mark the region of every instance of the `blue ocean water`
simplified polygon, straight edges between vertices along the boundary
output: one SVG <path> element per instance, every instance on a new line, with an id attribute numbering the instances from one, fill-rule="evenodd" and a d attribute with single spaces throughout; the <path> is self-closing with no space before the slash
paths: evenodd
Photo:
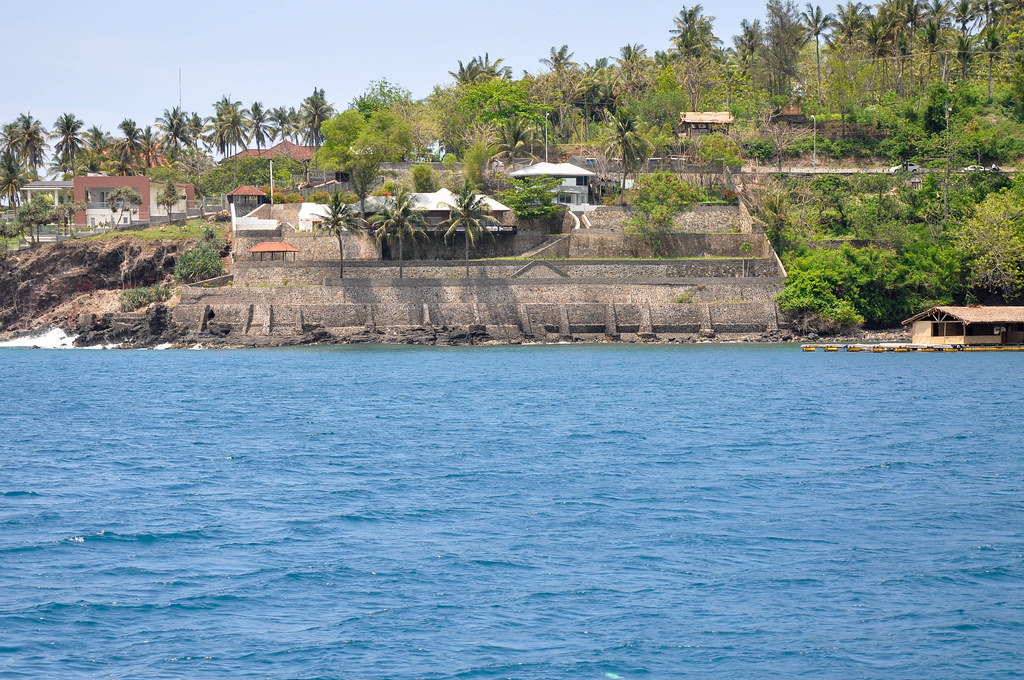
<path id="1" fill-rule="evenodd" d="M 207 352 L 0 350 L 0 678 L 886 678 L 1010 678 L 1024 675 L 1024 421 L 1023 354 L 810 354 L 779 346 L 568 346 L 499 348 L 317 348 Z"/>

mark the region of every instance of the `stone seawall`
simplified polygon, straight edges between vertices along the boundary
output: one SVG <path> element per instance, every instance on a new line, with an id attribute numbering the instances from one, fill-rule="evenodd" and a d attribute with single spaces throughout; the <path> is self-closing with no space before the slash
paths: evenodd
<path id="1" fill-rule="evenodd" d="M 499 342 L 544 341 L 605 338 L 618 339 L 672 339 L 698 335 L 709 337 L 719 333 L 765 333 L 779 329 L 779 319 L 772 299 L 781 287 L 781 280 L 761 278 L 727 282 L 720 279 L 678 279 L 628 283 L 604 280 L 514 281 L 485 280 L 466 282 L 424 279 L 377 281 L 369 279 L 346 281 L 344 285 L 259 288 L 184 289 L 173 314 L 174 322 L 196 338 L 241 345 L 292 344 L 305 341 L 340 342 L 371 339 L 419 342 L 447 342 L 466 337 Z"/>
<path id="2" fill-rule="evenodd" d="M 647 262 L 598 260 L 544 261 L 530 267 L 530 261 L 512 260 L 502 262 L 470 263 L 470 279 L 507 279 L 546 278 L 599 279 L 718 278 L 776 277 L 781 275 L 776 260 L 772 259 L 724 259 L 656 260 Z M 339 276 L 339 261 L 297 262 L 279 261 L 241 261 L 235 264 L 235 286 L 319 285 Z M 465 279 L 465 263 L 456 261 L 421 262 L 405 264 L 403 275 L 405 279 Z M 398 278 L 398 264 L 375 261 L 345 261 L 345 280 L 368 279 L 392 281 Z"/>

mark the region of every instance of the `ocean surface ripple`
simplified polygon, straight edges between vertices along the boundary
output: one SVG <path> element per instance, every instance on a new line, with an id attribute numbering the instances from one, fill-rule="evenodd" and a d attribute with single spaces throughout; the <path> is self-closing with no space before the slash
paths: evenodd
<path id="1" fill-rule="evenodd" d="M 0 349 L 0 678 L 388 678 L 392 679 L 605 678 L 1015 678 L 1024 675 L 1024 388 L 1008 379 L 1024 373 L 1024 354 L 803 354 L 791 347 L 709 346 L 659 347 L 570 346 L 503 348 L 313 348 L 255 351 L 67 351 Z"/>

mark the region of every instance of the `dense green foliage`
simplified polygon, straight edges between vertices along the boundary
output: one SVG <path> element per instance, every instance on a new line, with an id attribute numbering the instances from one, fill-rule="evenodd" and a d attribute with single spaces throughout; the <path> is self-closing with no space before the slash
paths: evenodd
<path id="1" fill-rule="evenodd" d="M 177 279 L 185 283 L 200 281 L 219 276 L 223 273 L 223 261 L 221 257 L 222 243 L 212 228 L 207 227 L 204 231 L 200 242 L 194 247 L 179 256 L 175 264 L 174 274 Z"/>
<path id="2" fill-rule="evenodd" d="M 554 219 L 562 212 L 562 208 L 555 203 L 555 195 L 554 190 L 562 183 L 559 178 L 542 176 L 518 178 L 511 180 L 508 187 L 500 196 L 503 203 L 508 206 L 519 219 L 527 220 L 540 219 Z"/>
<path id="3" fill-rule="evenodd" d="M 141 287 L 123 290 L 120 294 L 119 299 L 120 310 L 123 312 L 130 312 L 155 302 L 161 302 L 170 299 L 172 291 L 170 287 L 162 283 L 158 283 L 148 287 Z"/>
<path id="4" fill-rule="evenodd" d="M 930 174 L 916 187 L 900 177 L 873 174 L 858 177 L 820 176 L 810 180 L 791 179 L 763 195 L 758 214 L 786 264 L 790 278 L 779 300 L 781 310 L 793 314 L 813 313 L 842 324 L 893 325 L 932 304 L 962 304 L 976 300 L 1009 301 L 1024 292 L 1024 179 L 1011 183 L 1002 173 L 953 173 L 946 191 L 940 175 Z M 868 241 L 864 247 L 843 246 L 839 249 L 820 249 L 822 240 L 838 237 Z"/>
<path id="5" fill-rule="evenodd" d="M 651 243 L 655 256 L 660 256 L 663 245 L 663 236 L 673 230 L 673 223 L 676 217 L 696 202 L 707 199 L 706 191 L 682 181 L 676 175 L 665 172 L 642 175 L 635 184 L 630 196 L 633 214 L 625 220 L 625 232 L 641 237 Z"/>

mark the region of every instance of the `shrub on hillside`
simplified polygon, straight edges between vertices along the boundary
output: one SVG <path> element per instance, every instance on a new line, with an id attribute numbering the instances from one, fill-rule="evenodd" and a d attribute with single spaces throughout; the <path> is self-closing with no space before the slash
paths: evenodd
<path id="1" fill-rule="evenodd" d="M 119 299 L 120 309 L 123 312 L 130 312 L 145 306 L 154 302 L 162 302 L 170 299 L 172 292 L 170 287 L 161 283 L 157 283 L 152 286 L 135 288 L 124 290 L 120 293 Z"/>

